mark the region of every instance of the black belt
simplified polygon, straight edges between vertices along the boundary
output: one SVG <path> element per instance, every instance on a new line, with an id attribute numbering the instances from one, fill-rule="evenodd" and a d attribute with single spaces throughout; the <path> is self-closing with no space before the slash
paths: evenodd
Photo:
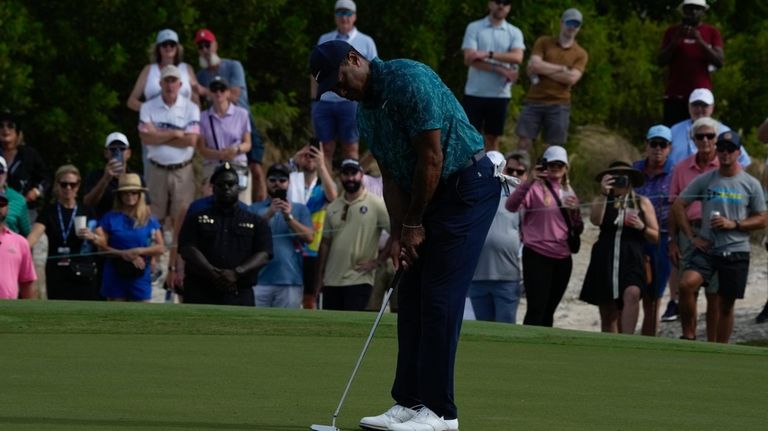
<path id="1" fill-rule="evenodd" d="M 176 164 L 165 165 L 158 163 L 151 159 L 149 159 L 150 163 L 154 166 L 163 169 L 171 171 L 180 169 L 185 167 L 191 163 L 192 163 L 192 159 L 190 159 L 184 162 Z"/>
<path id="2" fill-rule="evenodd" d="M 481 150 L 471 156 L 462 168 L 466 168 L 469 167 L 483 159 L 486 155 L 485 151 Z"/>

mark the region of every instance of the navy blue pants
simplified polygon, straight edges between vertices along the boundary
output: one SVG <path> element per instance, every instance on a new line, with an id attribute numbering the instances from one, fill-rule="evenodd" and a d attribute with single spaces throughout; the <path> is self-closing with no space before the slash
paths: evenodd
<path id="1" fill-rule="evenodd" d="M 399 287 L 398 336 L 399 349 L 396 374 L 391 395 L 398 404 L 408 407 L 422 404 L 449 420 L 458 417 L 454 399 L 454 365 L 466 296 L 487 234 L 498 206 L 500 182 L 492 176 L 493 168 L 489 158 L 485 158 L 455 173 L 440 183 L 423 219 L 426 238 L 419 250 L 419 258 L 404 275 Z"/>

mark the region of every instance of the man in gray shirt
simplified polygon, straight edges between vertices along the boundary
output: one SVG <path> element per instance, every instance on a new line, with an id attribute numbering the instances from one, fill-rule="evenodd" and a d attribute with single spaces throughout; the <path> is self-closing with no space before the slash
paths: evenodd
<path id="1" fill-rule="evenodd" d="M 726 131 L 719 135 L 716 144 L 717 157 L 720 163 L 719 169 L 702 174 L 691 182 L 673 204 L 672 211 L 681 233 L 689 237 L 696 248 L 682 275 L 680 283 L 680 313 L 684 339 L 695 339 L 695 329 L 696 312 L 695 301 L 682 301 L 683 295 L 693 299 L 704 281 L 717 272 L 719 286 L 717 294 L 721 313 L 717 325 L 716 342 L 727 343 L 732 333 L 734 318 L 733 311 L 735 300 L 743 298 L 747 282 L 750 254 L 749 231 L 764 229 L 768 223 L 768 216 L 764 194 L 760 184 L 755 178 L 745 173 L 738 162 L 741 151 L 740 137 L 734 132 Z M 702 200 L 702 227 L 697 237 L 685 215 L 685 207 L 695 200 Z"/>

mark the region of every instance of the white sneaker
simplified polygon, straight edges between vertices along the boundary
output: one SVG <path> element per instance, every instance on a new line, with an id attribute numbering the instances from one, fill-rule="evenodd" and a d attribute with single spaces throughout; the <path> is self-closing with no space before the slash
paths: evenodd
<path id="1" fill-rule="evenodd" d="M 426 407 L 422 407 L 414 417 L 405 422 L 392 424 L 388 430 L 393 431 L 458 431 L 459 428 L 458 419 L 447 420 L 442 417 L 438 417 L 435 413 Z"/>
<path id="2" fill-rule="evenodd" d="M 376 416 L 362 418 L 359 424 L 361 428 L 371 430 L 389 430 L 392 424 L 397 424 L 408 421 L 416 415 L 418 411 L 396 404 L 383 414 Z"/>

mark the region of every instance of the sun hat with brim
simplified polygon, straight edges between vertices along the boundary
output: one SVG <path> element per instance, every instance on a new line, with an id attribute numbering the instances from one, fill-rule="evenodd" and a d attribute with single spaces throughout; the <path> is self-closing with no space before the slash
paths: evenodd
<path id="1" fill-rule="evenodd" d="M 632 167 L 629 163 L 622 161 L 615 161 L 610 164 L 608 169 L 602 171 L 596 175 L 595 179 L 597 182 L 601 182 L 603 177 L 607 174 L 614 175 L 623 175 L 628 177 L 633 188 L 641 187 L 645 182 L 645 178 L 642 172 Z"/>
<path id="2" fill-rule="evenodd" d="M 142 186 L 141 179 L 138 174 L 132 173 L 128 173 L 120 175 L 118 182 L 117 192 L 136 191 L 146 192 L 148 190 Z"/>

